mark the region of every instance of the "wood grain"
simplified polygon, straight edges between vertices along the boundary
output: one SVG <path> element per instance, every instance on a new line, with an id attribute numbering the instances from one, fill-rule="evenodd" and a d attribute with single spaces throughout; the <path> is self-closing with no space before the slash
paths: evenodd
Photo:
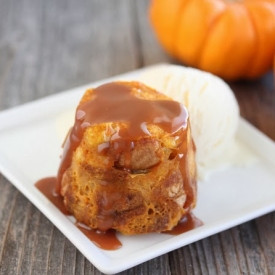
<path id="1" fill-rule="evenodd" d="M 147 14 L 148 0 L 118 0 L 114 1 L 106 0 L 77 1 L 73 0 L 32 0 L 12 1 L 0 0 L 0 111 L 8 108 L 87 83 L 148 65 L 164 62 L 176 62 L 163 51 L 151 29 Z M 101 274 L 63 235 L 52 223 L 0 174 L 0 275 L 31 274 L 74 274 L 79 275 L 90 274 L 97 275 Z M 176 250 L 120 273 L 124 275 L 148 274 L 152 275 L 217 274 L 275 274 L 275 213 L 271 213 L 259 218 Z M 275 141 L 275 95 L 273 74 L 269 73 L 258 80 L 229 83 L 238 100 L 242 116 Z"/>

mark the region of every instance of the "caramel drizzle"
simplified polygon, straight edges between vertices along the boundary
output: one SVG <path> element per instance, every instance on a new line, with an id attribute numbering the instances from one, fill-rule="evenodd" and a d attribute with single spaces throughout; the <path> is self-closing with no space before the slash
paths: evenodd
<path id="1" fill-rule="evenodd" d="M 110 138 L 115 144 L 117 152 L 124 151 L 129 153 L 134 145 L 134 141 L 141 137 L 150 136 L 150 133 L 147 128 L 147 124 L 153 124 L 158 126 L 170 134 L 173 134 L 185 129 L 187 127 L 188 113 L 185 107 L 176 101 L 168 100 L 147 100 L 139 98 L 132 94 L 133 85 L 138 90 L 148 89 L 146 86 L 138 82 L 114 82 L 102 85 L 92 91 L 91 98 L 87 101 L 80 103 L 76 111 L 75 119 L 75 123 L 65 143 L 63 154 L 57 177 L 57 186 L 56 191 L 60 194 L 62 176 L 66 170 L 70 167 L 73 153 L 80 143 L 82 139 L 85 129 L 90 126 L 103 123 L 114 122 L 123 122 L 127 124 L 127 128 L 122 128 Z M 129 162 L 126 157 L 125 165 L 129 167 Z"/>

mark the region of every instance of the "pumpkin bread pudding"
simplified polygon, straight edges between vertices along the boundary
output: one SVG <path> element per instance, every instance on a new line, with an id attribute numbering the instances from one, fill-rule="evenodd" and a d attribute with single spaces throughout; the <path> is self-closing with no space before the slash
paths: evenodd
<path id="1" fill-rule="evenodd" d="M 73 214 L 76 220 L 94 229 L 104 230 L 113 229 L 127 235 L 154 232 L 161 232 L 171 230 L 180 221 L 182 217 L 193 209 L 196 203 L 196 179 L 195 148 L 192 140 L 187 109 L 183 105 L 152 89 L 139 82 L 112 82 L 86 91 L 80 102 L 76 112 L 75 123 L 66 139 L 58 176 L 58 189 L 64 199 L 65 205 L 69 212 Z"/>

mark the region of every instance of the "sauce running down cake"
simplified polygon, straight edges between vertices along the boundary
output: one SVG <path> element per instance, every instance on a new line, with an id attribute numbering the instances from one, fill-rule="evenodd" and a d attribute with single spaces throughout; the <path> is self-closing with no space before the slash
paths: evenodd
<path id="1" fill-rule="evenodd" d="M 162 232 L 172 230 L 184 216 L 188 214 L 195 207 L 197 190 L 196 181 L 195 147 L 192 139 L 187 110 L 183 105 L 139 82 L 112 82 L 86 91 L 76 110 L 75 123 L 67 137 L 64 146 L 64 150 L 57 178 L 57 190 L 63 198 L 65 206 L 78 222 L 82 223 L 91 228 L 103 231 L 114 229 L 126 235 L 154 232 Z"/>

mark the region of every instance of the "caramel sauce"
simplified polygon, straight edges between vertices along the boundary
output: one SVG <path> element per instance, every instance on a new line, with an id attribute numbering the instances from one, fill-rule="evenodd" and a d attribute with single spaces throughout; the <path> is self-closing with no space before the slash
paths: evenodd
<path id="1" fill-rule="evenodd" d="M 75 118 L 75 123 L 65 143 L 61 162 L 58 173 L 57 192 L 60 192 L 62 176 L 66 170 L 70 167 L 73 153 L 80 143 L 82 139 L 85 129 L 90 126 L 103 123 L 114 122 L 123 122 L 127 124 L 127 129 L 120 128 L 111 138 L 111 142 L 113 142 L 114 154 L 118 155 L 123 151 L 125 154 L 125 169 L 131 170 L 129 159 L 130 153 L 134 145 L 134 141 L 141 137 L 150 136 L 150 133 L 147 128 L 147 124 L 153 124 L 158 126 L 167 132 L 173 134 L 177 133 L 181 138 L 187 125 L 188 113 L 185 107 L 176 101 L 168 100 L 147 100 L 139 98 L 131 93 L 134 83 L 136 90 L 146 89 L 146 86 L 141 87 L 143 84 L 136 82 L 127 83 L 127 82 L 114 82 L 102 85 L 97 88 L 93 89 L 89 100 L 82 100 L 77 108 Z"/>
<path id="2" fill-rule="evenodd" d="M 60 194 L 56 193 L 56 177 L 50 177 L 42 179 L 35 183 L 36 188 L 50 200 L 62 213 L 66 215 L 70 215 L 70 214 L 66 208 L 63 201 L 63 198 Z"/>
<path id="3" fill-rule="evenodd" d="M 94 230 L 80 223 L 76 223 L 76 226 L 95 244 L 100 248 L 106 250 L 116 250 L 122 246 L 121 242 L 117 239 L 115 230 L 110 230 L 103 232 L 98 230 Z M 66 208 L 63 201 L 63 197 L 55 192 L 55 190 L 57 179 L 56 177 L 50 177 L 39 180 L 35 184 L 36 188 L 54 204 L 63 214 L 68 216 L 71 215 Z"/>
<path id="4" fill-rule="evenodd" d="M 85 225 L 77 222 L 76 225 L 82 233 L 86 235 L 88 239 L 89 239 L 96 245 L 100 248 L 106 250 L 114 250 L 119 249 L 122 245 L 116 236 L 116 230 L 108 230 L 105 232 L 97 230 L 91 229 Z M 38 190 L 48 198 L 62 213 L 66 215 L 70 215 L 65 206 L 63 200 L 61 196 L 56 194 L 55 189 L 57 178 L 55 177 L 49 177 L 38 181 L 35 185 Z M 203 223 L 191 213 L 189 213 L 183 217 L 177 226 L 176 226 L 170 231 L 162 232 L 164 233 L 174 235 L 178 235 L 196 228 L 203 225 Z"/>
<path id="5" fill-rule="evenodd" d="M 117 239 L 115 230 L 110 229 L 106 231 L 95 230 L 90 228 L 83 224 L 77 222 L 76 225 L 86 236 L 88 238 L 96 245 L 100 248 L 106 250 L 114 250 L 118 249 L 122 246 L 121 242 Z"/>
<path id="6" fill-rule="evenodd" d="M 203 222 L 195 216 L 194 215 L 194 214 L 190 212 L 191 213 L 186 214 L 172 230 L 164 232 L 164 233 L 174 235 L 178 235 L 187 232 L 203 225 Z"/>

